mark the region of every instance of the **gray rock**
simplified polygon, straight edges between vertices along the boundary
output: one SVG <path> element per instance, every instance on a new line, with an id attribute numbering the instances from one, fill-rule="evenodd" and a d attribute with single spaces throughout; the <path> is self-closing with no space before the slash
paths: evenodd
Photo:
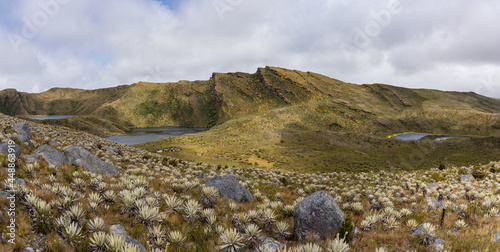
<path id="1" fill-rule="evenodd" d="M 423 224 L 421 224 L 417 226 L 413 231 L 411 235 L 411 236 L 415 237 L 416 236 L 422 235 L 423 233 Z"/>
<path id="2" fill-rule="evenodd" d="M 294 220 L 294 235 L 299 240 L 303 239 L 309 232 L 315 232 L 323 239 L 334 236 L 339 230 L 346 218 L 345 214 L 341 211 L 333 197 L 324 191 L 322 190 L 314 193 L 295 205 L 293 214 Z"/>
<path id="3" fill-rule="evenodd" d="M 26 247 L 24 250 L 24 252 L 35 252 L 33 248 L 29 247 Z"/>
<path id="4" fill-rule="evenodd" d="M 252 180 L 249 178 L 248 178 L 241 176 L 232 174 L 228 174 L 225 176 L 230 176 L 235 178 L 236 179 L 247 180 L 254 181 Z"/>
<path id="5" fill-rule="evenodd" d="M 12 195 L 9 193 L 4 191 L 0 191 L 0 197 L 5 198 L 9 197 Z"/>
<path id="6" fill-rule="evenodd" d="M 26 161 L 24 162 L 34 162 L 39 161 L 38 157 L 34 154 L 32 155 L 25 155 L 21 157 Z"/>
<path id="7" fill-rule="evenodd" d="M 34 146 L 33 145 L 31 141 L 26 135 L 22 135 L 16 134 L 17 135 L 12 135 L 11 138 L 15 138 L 16 139 L 20 142 L 25 146 L 30 148 Z"/>
<path id="8" fill-rule="evenodd" d="M 129 236 L 125 229 L 121 225 L 117 224 L 110 226 L 110 233 L 118 234 L 124 236 L 127 244 L 130 243 L 134 244 L 143 252 L 147 252 L 147 251 L 143 245 L 136 240 Z"/>
<path id="9" fill-rule="evenodd" d="M 27 136 L 30 140 L 33 139 L 32 136 L 31 131 L 29 125 L 25 122 L 23 123 L 22 123 L 14 125 L 12 129 L 20 134 Z"/>
<path id="10" fill-rule="evenodd" d="M 431 246 L 444 246 L 445 242 L 443 239 L 437 239 L 433 242 L 435 243 Z"/>
<path id="11" fill-rule="evenodd" d="M 127 244 L 132 243 L 136 245 L 141 251 L 142 252 L 148 252 L 144 246 L 136 240 L 129 236 L 125 236 L 125 241 Z"/>
<path id="12" fill-rule="evenodd" d="M 7 142 L 0 144 L 0 154 L 8 155 L 9 153 L 9 143 Z M 14 143 L 11 147 L 15 150 L 14 153 L 16 157 L 19 157 L 21 153 L 21 149 L 20 146 Z"/>
<path id="13" fill-rule="evenodd" d="M 17 177 L 14 177 L 15 182 L 19 185 L 21 186 L 25 185 L 25 180 Z"/>
<path id="14" fill-rule="evenodd" d="M 119 156 L 119 152 L 117 148 L 106 146 L 105 149 L 108 153 L 112 155 Z"/>
<path id="15" fill-rule="evenodd" d="M 119 234 L 126 236 L 129 234 L 127 232 L 122 225 L 116 224 L 111 226 L 110 227 L 110 233 Z"/>
<path id="16" fill-rule="evenodd" d="M 36 191 L 39 193 L 50 194 L 52 194 L 52 192 L 48 190 L 44 189 L 40 189 Z"/>
<path id="17" fill-rule="evenodd" d="M 50 144 L 55 145 L 61 147 L 63 146 L 57 142 L 53 140 L 51 142 L 50 140 Z"/>
<path id="18" fill-rule="evenodd" d="M 500 231 L 498 231 L 494 236 L 494 241 L 498 243 L 500 243 Z"/>
<path id="19" fill-rule="evenodd" d="M 469 173 L 469 174 L 464 175 L 459 178 L 459 180 L 460 182 L 468 180 L 474 180 L 474 178 L 472 174 L 473 173 Z"/>
<path id="20" fill-rule="evenodd" d="M 260 242 L 260 249 L 263 249 L 258 251 L 263 251 L 266 249 L 270 249 L 273 251 L 278 250 L 276 249 L 281 249 L 285 247 L 285 245 L 272 238 L 267 237 L 267 236 L 262 235 L 258 238 Z"/>
<path id="21" fill-rule="evenodd" d="M 427 197 L 426 200 L 430 201 L 431 206 L 435 208 L 439 208 L 444 207 L 444 202 L 442 201 L 438 201 L 433 197 Z"/>
<path id="22" fill-rule="evenodd" d="M 237 182 L 233 176 L 227 175 L 223 177 L 217 175 L 207 181 L 205 185 L 208 187 L 212 187 L 217 188 L 222 197 L 234 200 L 239 203 L 248 202 L 253 200 L 251 193 L 243 186 L 238 182 Z"/>
<path id="23" fill-rule="evenodd" d="M 438 183 L 430 183 L 432 184 L 428 184 L 427 187 L 428 189 L 436 187 L 440 186 L 439 185 Z"/>
<path id="24" fill-rule="evenodd" d="M 62 153 L 52 148 L 47 144 L 44 144 L 36 150 L 36 153 L 40 155 L 46 160 L 49 165 L 54 165 L 57 167 L 61 167 L 64 163 L 68 161 L 67 157 Z"/>
<path id="25" fill-rule="evenodd" d="M 120 168 L 114 165 L 105 162 L 99 159 L 91 153 L 82 147 L 76 146 L 72 146 L 67 148 L 64 152 L 70 163 L 71 164 L 76 166 L 83 167 L 87 171 L 99 174 L 115 176 L 119 174 Z"/>

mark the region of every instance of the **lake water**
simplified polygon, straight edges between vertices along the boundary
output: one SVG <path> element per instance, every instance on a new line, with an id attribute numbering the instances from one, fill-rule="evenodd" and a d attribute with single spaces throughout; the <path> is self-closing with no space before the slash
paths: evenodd
<path id="1" fill-rule="evenodd" d="M 66 118 L 73 117 L 76 115 L 51 115 L 47 116 L 37 116 L 27 117 L 27 118 L 39 120 L 54 119 L 61 119 Z"/>
<path id="2" fill-rule="evenodd" d="M 140 128 L 134 129 L 128 132 L 123 136 L 118 136 L 106 137 L 106 139 L 114 141 L 120 143 L 124 144 L 131 145 L 139 144 L 149 142 L 156 140 L 160 138 L 168 137 L 177 136 L 188 134 L 192 134 L 202 132 L 207 130 L 210 128 L 196 128 L 174 127 L 159 127 L 157 128 Z"/>
<path id="3" fill-rule="evenodd" d="M 461 136 L 443 136 L 427 134 L 413 133 L 404 133 L 406 134 L 402 134 L 391 137 L 393 139 L 403 140 L 407 141 L 412 140 L 420 140 L 424 138 L 429 139 L 437 140 L 438 141 L 454 138 L 458 138 Z"/>

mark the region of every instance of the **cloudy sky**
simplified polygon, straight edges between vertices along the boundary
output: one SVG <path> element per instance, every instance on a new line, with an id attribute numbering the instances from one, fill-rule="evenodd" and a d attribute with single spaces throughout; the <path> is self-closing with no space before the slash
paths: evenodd
<path id="1" fill-rule="evenodd" d="M 54 87 L 69 87 L 91 89 L 134 83 L 140 81 L 167 82 L 182 80 L 206 80 L 215 72 L 255 72 L 257 68 L 268 65 L 316 72 L 348 82 L 357 83 L 383 83 L 407 87 L 476 92 L 488 96 L 500 98 L 500 33 L 496 27 L 500 20 L 500 1 L 438 0 L 404 1 L 388 0 L 373 1 L 368 0 L 165 0 L 0 0 L 0 89 L 11 88 L 27 92 L 41 92 Z"/>

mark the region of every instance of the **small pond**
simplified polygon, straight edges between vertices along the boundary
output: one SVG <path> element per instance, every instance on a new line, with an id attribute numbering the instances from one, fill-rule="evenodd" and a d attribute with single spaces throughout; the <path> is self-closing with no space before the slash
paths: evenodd
<path id="1" fill-rule="evenodd" d="M 60 119 L 72 117 L 75 117 L 75 115 L 51 115 L 47 116 L 36 116 L 26 117 L 28 118 L 38 120 L 56 119 Z"/>
<path id="2" fill-rule="evenodd" d="M 207 130 L 210 128 L 197 128 L 175 127 L 158 127 L 156 128 L 137 128 L 125 133 L 126 135 L 122 136 L 118 136 L 106 137 L 106 139 L 114 141 L 120 143 L 124 144 L 131 145 L 139 144 L 149 142 L 156 140 L 160 138 L 168 137 L 177 136 L 188 134 L 192 134 L 202 132 Z"/>
<path id="3" fill-rule="evenodd" d="M 411 140 L 415 140 L 430 139 L 439 141 L 454 138 L 458 138 L 462 136 L 451 136 L 433 135 L 429 134 L 413 133 L 405 133 L 399 135 L 393 136 L 390 138 L 395 139 L 408 141 Z"/>

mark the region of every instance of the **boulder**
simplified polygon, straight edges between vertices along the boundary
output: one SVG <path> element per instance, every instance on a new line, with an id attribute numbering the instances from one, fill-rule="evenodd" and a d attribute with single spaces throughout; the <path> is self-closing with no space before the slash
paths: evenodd
<path id="1" fill-rule="evenodd" d="M 12 196 L 10 193 L 4 191 L 0 191 L 0 197 L 2 198 L 6 198 Z"/>
<path id="2" fill-rule="evenodd" d="M 124 227 L 118 224 L 117 224 L 110 226 L 110 233 L 119 234 L 126 236 L 128 235 L 127 231 L 124 228 Z"/>
<path id="3" fill-rule="evenodd" d="M 126 244 L 130 243 L 135 244 L 141 251 L 142 252 L 147 252 L 146 248 L 140 243 L 136 240 L 129 236 L 125 229 L 121 225 L 117 224 L 116 225 L 112 225 L 110 228 L 110 233 L 118 234 L 124 236 Z"/>
<path id="4" fill-rule="evenodd" d="M 24 252 L 35 252 L 35 250 L 31 247 L 26 247 L 24 250 Z"/>
<path id="5" fill-rule="evenodd" d="M 260 247 L 259 245 L 260 250 L 258 251 L 275 251 L 281 249 L 282 249 L 286 246 L 285 245 L 276 240 L 272 238 L 267 237 L 267 236 L 262 235 L 258 238 L 260 242 Z"/>
<path id="6" fill-rule="evenodd" d="M 422 235 L 423 233 L 423 224 L 418 225 L 415 229 L 413 229 L 411 236 L 415 237 L 416 236 Z"/>
<path id="7" fill-rule="evenodd" d="M 438 183 L 430 183 L 432 184 L 428 184 L 427 187 L 428 189 L 436 187 L 440 186 L 439 185 Z"/>
<path id="8" fill-rule="evenodd" d="M 235 179 L 232 175 L 227 175 L 223 177 L 217 175 L 207 181 L 205 185 L 208 187 L 212 187 L 217 188 L 222 197 L 234 200 L 239 203 L 248 202 L 253 200 L 251 193 L 243 186 L 238 182 Z"/>
<path id="9" fill-rule="evenodd" d="M 500 243 L 500 231 L 498 231 L 494 236 L 494 240 L 496 243 Z"/>
<path id="10" fill-rule="evenodd" d="M 17 177 L 14 177 L 14 179 L 15 183 L 19 185 L 20 186 L 26 185 L 25 184 L 25 180 Z"/>
<path id="11" fill-rule="evenodd" d="M 23 123 L 22 123 L 14 125 L 12 129 L 18 133 L 24 135 L 30 139 L 30 140 L 33 139 L 32 136 L 31 131 L 29 125 L 25 122 Z"/>
<path id="12" fill-rule="evenodd" d="M 474 178 L 472 174 L 473 173 L 469 173 L 469 174 L 464 175 L 459 178 L 460 183 L 461 182 L 469 180 L 474 180 Z"/>
<path id="13" fill-rule="evenodd" d="M 228 174 L 225 176 L 230 176 L 236 178 L 234 179 L 248 180 L 253 182 L 254 181 L 249 178 L 237 175 L 232 174 Z"/>
<path id="14" fill-rule="evenodd" d="M 140 250 L 142 252 L 149 252 L 146 249 L 141 243 L 129 236 L 125 236 L 125 241 L 127 244 L 131 243 L 136 245 Z"/>
<path id="15" fill-rule="evenodd" d="M 62 145 L 57 142 L 53 140 L 52 141 L 51 139 L 50 144 L 60 147 L 62 147 Z"/>
<path id="16" fill-rule="evenodd" d="M 345 215 L 338 206 L 334 198 L 323 190 L 314 193 L 295 205 L 293 213 L 294 221 L 294 235 L 298 240 L 302 239 L 310 232 L 317 233 L 323 239 L 334 236 L 339 230 L 341 226 L 345 221 L 346 217 Z"/>
<path id="17" fill-rule="evenodd" d="M 26 161 L 24 162 L 35 162 L 40 160 L 38 159 L 37 155 L 33 154 L 35 155 L 25 155 L 21 157 Z"/>
<path id="18" fill-rule="evenodd" d="M 67 157 L 62 153 L 52 148 L 47 144 L 44 144 L 36 150 L 36 153 L 40 155 L 46 160 L 49 165 L 54 165 L 57 167 L 61 167 L 64 163 L 68 161 Z"/>
<path id="19" fill-rule="evenodd" d="M 445 241 L 442 239 L 437 239 L 433 242 L 435 243 L 431 246 L 443 246 L 445 245 Z"/>
<path id="20" fill-rule="evenodd" d="M 16 139 L 20 142 L 25 146 L 30 148 L 34 146 L 33 145 L 31 141 L 31 139 L 29 139 L 26 135 L 22 135 L 16 134 L 17 135 L 12 135 L 11 138 L 15 138 Z"/>
<path id="21" fill-rule="evenodd" d="M 108 153 L 112 155 L 119 156 L 119 152 L 117 148 L 106 146 L 105 149 Z"/>
<path id="22" fill-rule="evenodd" d="M 9 153 L 9 143 L 7 142 L 0 144 L 0 154 L 8 155 Z M 14 153 L 17 156 L 15 157 L 19 157 L 21 153 L 21 149 L 20 146 L 14 143 L 11 147 L 15 150 Z"/>
<path id="23" fill-rule="evenodd" d="M 444 202 L 442 201 L 438 201 L 433 197 L 427 197 L 426 199 L 428 202 L 428 206 L 432 206 L 434 208 L 439 208 L 444 207 Z"/>
<path id="24" fill-rule="evenodd" d="M 64 152 L 70 163 L 71 164 L 76 166 L 83 167 L 87 171 L 98 174 L 106 175 L 115 176 L 119 174 L 120 168 L 114 165 L 104 162 L 82 147 L 78 146 L 72 146 L 67 148 Z"/>

